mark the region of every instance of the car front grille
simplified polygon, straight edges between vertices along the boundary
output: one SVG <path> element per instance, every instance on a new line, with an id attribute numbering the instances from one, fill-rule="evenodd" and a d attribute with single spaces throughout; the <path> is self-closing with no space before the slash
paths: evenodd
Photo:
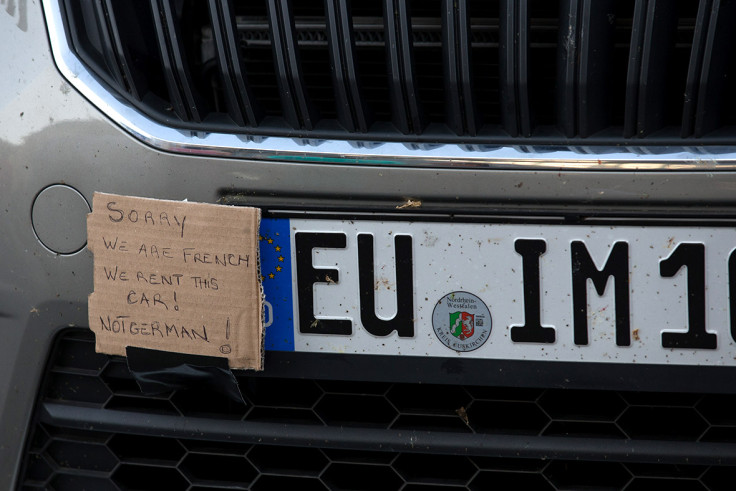
<path id="1" fill-rule="evenodd" d="M 515 388 L 340 380 L 340 373 L 324 379 L 278 378 L 241 372 L 236 375 L 246 404 L 235 403 L 216 394 L 183 390 L 154 396 L 142 394 L 122 358 L 94 353 L 94 338 L 89 330 L 65 330 L 58 340 L 47 371 L 25 457 L 22 484 L 27 487 L 63 489 L 198 489 L 217 487 L 256 489 L 429 489 L 441 484 L 453 489 L 480 489 L 518 487 L 533 489 L 607 488 L 616 489 L 727 489 L 736 477 L 736 421 L 732 413 L 734 395 L 657 393 L 590 390 Z"/>
<path id="2" fill-rule="evenodd" d="M 329 0 L 325 1 L 237 0 L 182 1 L 62 0 L 69 43 L 83 63 L 117 95 L 154 120 L 167 126 L 205 132 L 374 141 L 531 144 L 677 145 L 733 142 L 736 135 L 735 46 L 731 27 L 736 19 L 736 1 L 588 0 L 414 0 Z"/>

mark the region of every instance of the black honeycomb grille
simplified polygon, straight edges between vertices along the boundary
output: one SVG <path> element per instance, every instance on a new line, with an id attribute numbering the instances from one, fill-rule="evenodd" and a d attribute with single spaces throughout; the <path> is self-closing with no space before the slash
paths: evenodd
<path id="1" fill-rule="evenodd" d="M 94 337 L 86 330 L 66 330 L 59 340 L 51 360 L 26 453 L 22 484 L 27 488 L 80 489 L 288 489 L 435 489 L 439 484 L 454 489 L 579 489 L 730 489 L 736 477 L 736 420 L 732 409 L 736 395 L 680 394 L 384 383 L 333 380 L 287 379 L 237 375 L 246 404 L 235 404 L 214 394 L 181 391 L 155 396 L 142 395 L 122 359 L 94 353 Z"/>
<path id="2" fill-rule="evenodd" d="M 57 429 L 42 425 L 37 428 L 27 467 L 24 485 L 29 488 L 112 490 L 119 489 L 179 489 L 326 490 L 330 489 L 389 490 L 454 490 L 520 489 L 539 490 L 572 489 L 621 489 L 730 490 L 736 474 L 734 467 L 714 467 L 693 465 L 637 464 L 564 460 L 520 459 L 411 453 L 382 452 L 204 442 L 195 440 Z"/>
<path id="3" fill-rule="evenodd" d="M 623 144 L 732 144 L 736 137 L 736 62 L 733 24 L 736 19 L 736 0 L 205 0 L 62 0 L 69 41 L 78 56 L 112 91 L 155 120 L 176 128 L 257 135 L 385 141 L 508 144 Z"/>

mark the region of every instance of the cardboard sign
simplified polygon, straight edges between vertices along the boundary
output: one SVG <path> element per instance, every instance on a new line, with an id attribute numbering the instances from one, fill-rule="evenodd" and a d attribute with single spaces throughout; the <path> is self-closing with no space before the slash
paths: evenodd
<path id="1" fill-rule="evenodd" d="M 263 369 L 262 289 L 260 283 L 258 252 L 260 209 L 151 199 L 96 193 L 93 197 L 93 211 L 87 218 L 88 248 L 94 253 L 94 291 L 89 297 L 89 324 L 96 337 L 96 350 L 102 353 L 125 356 L 127 346 L 201 355 L 226 357 L 231 368 Z"/>

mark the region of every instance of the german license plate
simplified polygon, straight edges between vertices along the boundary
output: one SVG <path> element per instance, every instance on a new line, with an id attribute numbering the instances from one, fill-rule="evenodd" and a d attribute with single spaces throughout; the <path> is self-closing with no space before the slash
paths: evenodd
<path id="1" fill-rule="evenodd" d="M 693 365 L 736 365 L 736 230 L 725 227 L 624 226 L 549 225 L 295 219 L 264 219 L 261 228 L 261 264 L 266 303 L 266 350 L 333 353 L 476 358 L 512 360 L 543 360 Z"/>

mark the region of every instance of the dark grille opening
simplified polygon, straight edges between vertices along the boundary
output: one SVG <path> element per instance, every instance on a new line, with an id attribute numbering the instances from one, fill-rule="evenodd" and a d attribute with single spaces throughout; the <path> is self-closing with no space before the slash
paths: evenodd
<path id="1" fill-rule="evenodd" d="M 305 86 L 309 97 L 319 113 L 319 117 L 327 119 L 337 119 L 335 104 L 334 91 L 332 83 L 330 63 L 327 47 L 327 36 L 325 24 L 325 13 L 322 3 L 298 2 L 293 2 L 294 21 Z"/>
<path id="2" fill-rule="evenodd" d="M 328 489 L 319 480 L 311 478 L 276 476 L 271 476 L 263 475 L 251 489 L 255 491 L 261 491 L 287 489 L 297 489 L 307 491 L 324 491 Z"/>
<path id="3" fill-rule="evenodd" d="M 625 466 L 617 463 L 601 462 L 571 462 L 559 461 L 551 463 L 545 470 L 545 474 L 557 489 L 585 489 L 616 490 L 621 489 L 629 482 L 631 475 Z"/>
<path id="4" fill-rule="evenodd" d="M 725 491 L 730 488 L 736 477 L 736 471 L 732 468 L 714 468 L 705 472 L 701 478 L 701 480 L 710 490 L 717 491 Z"/>
<path id="5" fill-rule="evenodd" d="M 109 442 L 109 447 L 121 462 L 137 464 L 148 464 L 170 466 L 175 466 L 186 453 L 185 447 L 175 440 L 135 435 L 115 434 Z"/>
<path id="6" fill-rule="evenodd" d="M 459 407 L 467 407 L 472 399 L 462 387 L 446 387 L 443 391 L 443 397 L 439 397 L 434 387 L 429 386 L 406 384 L 395 384 L 390 389 L 387 396 L 394 406 L 403 413 L 417 413 L 424 414 L 431 413 L 448 416 L 456 416 L 456 412 Z"/>
<path id="7" fill-rule="evenodd" d="M 202 454 L 190 452 L 181 463 L 180 469 L 190 482 L 199 485 L 213 485 L 222 483 L 222 481 L 249 485 L 259 473 L 247 460 L 244 455 L 239 456 L 219 455 L 215 453 Z"/>
<path id="8" fill-rule="evenodd" d="M 674 480 L 670 480 L 660 479 L 653 482 L 653 481 L 647 478 L 636 478 L 628 485 L 626 489 L 632 491 L 641 491 L 654 489 L 651 486 L 659 486 L 664 489 L 675 491 L 701 491 L 705 489 L 698 481 Z"/>
<path id="9" fill-rule="evenodd" d="M 317 477 L 327 465 L 329 461 L 319 449 L 298 448 L 290 447 L 268 446 L 256 446 L 249 452 L 248 458 L 262 473 L 301 476 Z"/>
<path id="10" fill-rule="evenodd" d="M 385 398 L 379 396 L 326 394 L 315 407 L 316 414 L 328 425 L 373 427 L 380 428 L 388 428 L 396 417 L 396 411 Z"/>
<path id="11" fill-rule="evenodd" d="M 484 433 L 505 433 L 538 435 L 550 421 L 536 404 L 528 402 L 486 401 L 474 401 L 468 411 L 469 425 L 477 431 Z"/>
<path id="12" fill-rule="evenodd" d="M 613 51 L 610 62 L 606 67 L 606 75 L 609 84 L 606 88 L 608 103 L 608 111 L 610 115 L 607 125 L 616 127 L 621 132 L 624 125 L 626 101 L 626 77 L 628 69 L 635 0 L 616 0 L 613 17 L 610 21 L 614 24 Z"/>
<path id="13" fill-rule="evenodd" d="M 281 407 L 310 408 L 318 401 L 322 394 L 322 392 L 316 383 L 310 381 L 292 380 L 291 379 L 277 380 L 247 379 L 244 384 L 241 381 L 241 391 L 252 401 L 259 406 Z"/>
<path id="14" fill-rule="evenodd" d="M 274 64 L 268 20 L 268 13 L 265 0 L 245 3 L 241 2 L 235 5 L 236 23 L 239 38 L 240 56 L 247 74 L 249 84 L 254 93 L 256 98 L 267 116 L 281 116 L 282 112 L 278 87 L 277 76 L 274 70 Z"/>
<path id="15" fill-rule="evenodd" d="M 699 415 L 694 408 L 676 407 L 662 407 L 658 408 L 646 407 L 629 407 L 618 421 L 619 426 L 632 438 L 661 439 L 675 439 L 686 438 L 696 440 L 702 435 L 708 425 Z"/>
<path id="16" fill-rule="evenodd" d="M 613 421 L 627 406 L 618 394 L 593 391 L 581 391 L 570 394 L 564 391 L 548 391 L 539 399 L 539 403 L 552 418 L 560 420 L 585 421 Z"/>
<path id="17" fill-rule="evenodd" d="M 131 77 L 128 83 L 134 97 L 142 101 L 146 106 L 159 113 L 173 116 L 168 93 L 164 79 L 163 64 L 158 50 L 151 48 L 157 45 L 150 8 L 146 2 L 128 2 L 124 0 L 114 0 L 112 10 L 119 27 L 118 32 L 123 49 L 125 61 L 129 67 Z"/>
<path id="18" fill-rule="evenodd" d="M 531 122 L 535 126 L 552 126 L 556 124 L 555 103 L 556 85 L 557 41 L 559 34 L 559 24 L 558 17 L 560 8 L 558 0 L 530 0 L 529 5 L 530 12 L 529 27 L 529 68 L 528 91 L 530 95 Z"/>
<path id="19" fill-rule="evenodd" d="M 93 434 L 89 435 L 82 436 L 82 441 L 75 441 L 75 438 L 69 438 L 65 439 L 57 437 L 48 447 L 46 451 L 47 455 L 57 464 L 64 467 L 79 468 L 85 468 L 94 471 L 108 472 L 114 469 L 117 464 L 117 459 L 106 446 L 107 440 L 107 435 Z"/>
<path id="20" fill-rule="evenodd" d="M 357 69 L 362 83 L 361 87 L 368 107 L 376 121 L 389 122 L 393 119 L 390 104 L 390 100 L 386 50 L 386 44 L 383 20 L 383 2 L 367 2 L 352 2 L 351 7 L 352 11 L 355 40 Z"/>
<path id="21" fill-rule="evenodd" d="M 713 39 L 714 50 L 711 54 L 711 72 L 708 80 L 712 101 L 719 100 L 719 104 L 706 105 L 705 112 L 711 111 L 715 114 L 705 115 L 703 123 L 704 127 L 701 133 L 696 133 L 697 136 L 720 127 L 727 131 L 732 130 L 736 122 L 736 96 L 733 89 L 736 78 L 736 37 L 733 26 L 736 21 L 736 2 L 730 1 L 722 1 L 720 5 L 718 19 L 716 20 L 712 18 L 711 23 L 715 22 L 716 33 Z"/>
<path id="22" fill-rule="evenodd" d="M 474 0 L 469 2 L 469 8 L 471 16 L 471 51 L 470 55 L 473 62 L 473 87 L 475 95 L 475 103 L 480 115 L 481 122 L 486 124 L 497 125 L 501 124 L 500 111 L 498 33 L 499 29 L 499 6 L 497 1 Z"/>
<path id="23" fill-rule="evenodd" d="M 205 114 L 220 113 L 226 113 L 224 96 L 222 91 L 223 82 L 216 67 L 216 63 L 212 21 L 205 2 L 194 2 L 186 9 L 182 3 L 174 2 L 174 15 L 181 20 L 180 33 L 187 65 L 190 71 L 193 85 L 193 90 L 201 100 L 202 110 Z"/>
<path id="24" fill-rule="evenodd" d="M 627 467 L 632 474 L 641 478 L 654 477 L 665 477 L 689 479 L 698 479 L 707 469 L 707 467 L 701 466 L 658 465 L 629 464 Z"/>
<path id="25" fill-rule="evenodd" d="M 442 123 L 446 122 L 445 113 L 445 96 L 442 61 L 443 57 L 441 35 L 441 8 L 442 0 L 411 0 L 411 26 L 413 37 L 414 60 L 419 100 L 429 121 Z"/>
<path id="26" fill-rule="evenodd" d="M 120 487 L 124 489 L 149 489 L 153 483 L 160 486 L 164 485 L 169 489 L 188 489 L 188 482 L 176 467 L 121 464 L 112 477 L 112 481 Z M 91 489 L 97 489 L 93 487 Z"/>
<path id="27" fill-rule="evenodd" d="M 632 37 L 632 20 L 634 12 L 634 2 L 630 0 L 622 1 L 602 1 L 596 4 L 596 8 L 588 8 L 587 4 L 566 0 L 562 0 L 558 19 L 567 19 L 568 26 L 563 21 L 558 30 L 557 97 L 557 124 L 567 137 L 581 136 L 588 137 L 607 129 L 609 134 L 620 134 L 623 128 L 626 93 L 626 80 L 629 64 L 630 44 Z"/>
<path id="28" fill-rule="evenodd" d="M 392 465 L 405 481 L 412 483 L 455 485 L 464 485 L 477 473 L 477 467 L 465 456 L 443 456 L 408 454 L 401 454 Z"/>
<path id="29" fill-rule="evenodd" d="M 140 393 L 123 359 L 94 354 L 94 338 L 89 330 L 64 330 L 52 354 L 25 453 L 21 485 L 32 489 L 210 489 L 214 488 L 293 489 L 495 489 L 727 489 L 736 477 L 736 420 L 730 411 L 733 395 L 516 388 L 333 380 L 289 379 L 237 373 L 246 405 L 226 403 L 203 392 L 176 391 L 154 397 Z"/>
<path id="30" fill-rule="evenodd" d="M 351 489 L 359 491 L 369 491 L 377 489 L 399 489 L 402 483 L 401 479 L 390 466 L 373 466 L 362 464 L 354 464 L 336 463 L 329 466 L 322 478 L 323 482 L 331 489 Z"/>
<path id="31" fill-rule="evenodd" d="M 684 106 L 684 98 L 681 94 L 685 94 L 689 56 L 693 41 L 698 6 L 697 2 L 682 0 L 677 3 L 678 16 L 674 36 L 668 38 L 662 56 L 664 62 L 663 75 L 670 82 L 661 87 L 665 94 L 664 98 L 667 102 L 662 109 L 662 119 L 656 127 L 676 127 L 681 124 Z"/>
<path id="32" fill-rule="evenodd" d="M 310 0 L 295 2 L 226 0 L 223 4 L 182 0 L 76 2 L 64 0 L 69 41 L 81 59 L 112 90 L 161 123 L 191 130 L 323 138 L 430 142 L 562 144 L 578 141 L 594 144 L 641 143 L 670 145 L 695 137 L 702 143 L 732 143 L 736 130 L 736 91 L 731 90 L 736 73 L 732 23 L 736 18 L 736 2 L 723 0 L 712 10 L 710 0 L 661 2 L 605 1 L 592 4 L 568 0 L 484 1 L 423 0 L 401 4 L 391 0 L 356 0 L 334 3 L 338 13 L 347 8 L 350 20 L 339 26 L 327 25 L 329 3 Z M 328 27 L 335 28 L 335 35 L 352 43 L 331 43 Z"/>

